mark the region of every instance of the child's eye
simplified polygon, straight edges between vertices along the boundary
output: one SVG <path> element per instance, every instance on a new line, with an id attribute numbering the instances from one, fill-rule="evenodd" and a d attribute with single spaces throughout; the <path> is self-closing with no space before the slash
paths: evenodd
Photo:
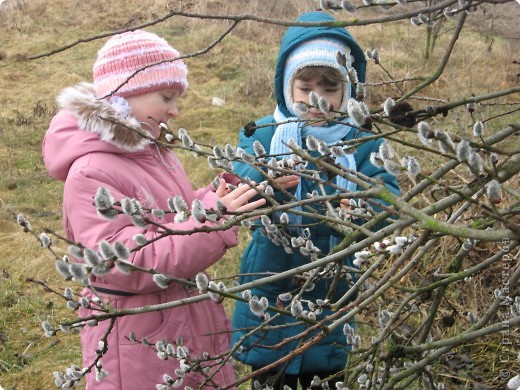
<path id="1" fill-rule="evenodd" d="M 172 99 L 172 98 L 167 96 L 163 96 L 163 100 L 167 103 L 171 101 Z"/>

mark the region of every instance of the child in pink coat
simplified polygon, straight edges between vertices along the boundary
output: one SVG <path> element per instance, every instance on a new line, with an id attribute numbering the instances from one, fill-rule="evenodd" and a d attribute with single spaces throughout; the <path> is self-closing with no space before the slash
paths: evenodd
<path id="1" fill-rule="evenodd" d="M 177 102 L 187 87 L 187 69 L 182 60 L 169 61 L 180 56 L 166 41 L 154 34 L 139 30 L 112 36 L 100 50 L 93 69 L 93 84 L 85 83 L 65 89 L 57 99 L 61 109 L 51 122 L 43 143 L 43 157 L 49 176 L 65 182 L 63 196 L 63 218 L 66 233 L 69 239 L 93 250 L 104 240 L 112 244 L 118 241 L 130 248 L 137 247 L 134 237 L 143 235 L 150 243 L 139 250 L 131 252 L 128 261 L 135 265 L 179 278 L 192 278 L 219 260 L 227 249 L 237 244 L 237 228 L 184 235 L 170 235 L 155 241 L 162 230 L 155 225 L 136 226 L 128 215 L 120 215 L 113 221 L 99 215 L 92 199 L 100 187 L 104 187 L 116 201 L 126 198 L 138 200 L 143 208 L 168 210 L 168 199 L 180 194 L 189 206 L 194 199 L 200 199 L 206 209 L 217 209 L 217 199 L 230 211 L 252 210 L 263 204 L 264 200 L 248 202 L 258 192 L 244 185 L 228 193 L 224 179 L 216 191 L 211 186 L 194 191 L 180 162 L 173 152 L 152 141 L 160 136 L 161 124 L 178 117 Z M 213 375 L 213 368 L 206 373 L 207 381 L 201 373 L 189 368 L 191 359 L 208 355 L 214 357 L 229 350 L 229 323 L 222 306 L 210 299 L 193 304 L 117 318 L 107 338 L 107 353 L 101 358 L 103 371 L 109 374 L 100 381 L 96 380 L 96 368 L 87 375 L 87 389 L 155 389 L 157 384 L 164 383 L 162 374 L 167 374 L 181 386 L 217 388 L 234 381 L 233 368 L 228 363 Z M 166 288 L 159 287 L 148 273 L 135 271 L 127 275 L 116 267 L 106 274 L 91 277 L 91 283 L 101 297 L 117 309 L 135 308 L 178 300 L 199 294 L 198 289 L 179 283 L 172 283 Z M 99 345 L 109 327 L 109 321 L 102 321 L 96 326 L 85 326 L 81 331 L 84 367 L 88 367 L 96 358 Z M 217 226 L 214 222 L 199 222 L 191 218 L 183 222 L 174 220 L 175 214 L 167 213 L 153 217 L 169 229 L 189 231 L 195 228 Z M 180 338 L 189 356 L 184 360 L 173 358 L 162 360 L 158 358 L 155 343 L 164 338 L 174 346 Z M 84 317 L 100 312 L 81 307 L 78 314 Z M 129 340 L 131 332 L 139 342 L 144 337 L 152 346 Z M 84 289 L 83 296 L 92 298 L 92 290 Z"/>

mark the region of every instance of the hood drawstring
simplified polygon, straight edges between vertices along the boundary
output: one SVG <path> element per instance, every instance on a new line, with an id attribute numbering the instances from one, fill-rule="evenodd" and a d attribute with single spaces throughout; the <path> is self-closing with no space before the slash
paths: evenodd
<path id="1" fill-rule="evenodd" d="M 153 143 L 157 150 L 158 155 L 162 165 L 169 170 L 175 170 L 178 166 L 180 162 L 179 158 L 173 153 L 172 154 L 173 160 L 174 158 L 174 163 L 173 165 L 169 165 L 165 160 L 159 146 L 157 143 Z"/>

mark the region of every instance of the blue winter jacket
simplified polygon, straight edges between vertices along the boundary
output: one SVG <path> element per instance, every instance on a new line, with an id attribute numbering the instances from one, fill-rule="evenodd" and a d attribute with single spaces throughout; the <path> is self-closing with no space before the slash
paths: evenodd
<path id="1" fill-rule="evenodd" d="M 250 330 L 260 325 L 263 320 L 251 312 L 247 303 L 237 302 L 232 321 L 233 329 L 232 344 L 242 341 L 242 347 L 235 355 L 236 359 L 253 366 L 264 366 L 286 356 L 298 346 L 301 341 L 295 341 L 276 348 L 270 347 L 303 331 L 305 326 L 295 324 L 299 321 L 289 316 L 281 316 L 271 323 L 270 329 L 241 340 Z M 246 283 L 262 277 L 269 273 L 278 273 L 309 263 L 309 258 L 297 253 L 287 254 L 282 246 L 276 246 L 257 229 L 253 233 L 253 238 L 243 254 L 240 271 L 240 283 Z M 355 61 L 353 65 L 357 70 L 360 81 L 364 83 L 366 63 L 362 50 L 347 30 L 343 28 L 317 27 L 290 27 L 284 36 L 281 45 L 275 75 L 275 89 L 278 107 L 286 116 L 290 116 L 284 101 L 283 88 L 283 73 L 286 56 L 295 46 L 304 41 L 318 37 L 331 36 L 343 40 L 350 48 Z M 342 329 L 338 328 L 303 353 L 291 359 L 289 363 L 278 369 L 284 369 L 289 374 L 340 370 L 344 368 L 348 350 Z M 391 191 L 398 194 L 398 188 L 396 178 L 380 168 L 375 167 L 369 160 L 371 152 L 377 152 L 381 141 L 373 140 L 359 146 L 354 155 L 358 171 L 370 177 L 381 177 Z M 276 305 L 277 297 L 282 293 L 299 291 L 299 283 L 297 278 L 288 279 L 255 288 L 251 292 L 259 297 L 267 297 L 270 305 Z M 260 141 L 269 154 L 271 140 L 276 129 L 276 125 L 258 128 L 251 137 L 246 137 L 243 128 L 240 134 L 239 146 L 249 153 L 254 154 L 253 145 L 255 140 Z M 316 224 L 310 228 L 312 241 L 325 255 L 330 251 L 330 236 L 336 233 L 323 224 Z M 302 300 L 316 302 L 316 299 L 325 299 L 334 278 L 324 278 L 316 282 L 314 290 L 303 293 Z M 258 182 L 265 179 L 257 170 L 244 163 L 234 163 L 234 172 L 242 177 L 248 177 Z M 320 12 L 311 12 L 301 16 L 297 21 L 306 22 L 335 21 L 330 15 Z M 339 298 L 349 289 L 350 283 L 343 278 L 337 287 L 333 301 Z M 274 124 L 273 115 L 255 121 L 258 126 Z M 311 192 L 316 188 L 312 182 L 302 182 L 303 193 Z M 344 140 L 366 136 L 367 133 L 350 131 Z M 303 224 L 316 222 L 303 217 Z M 330 311 L 325 310 L 318 318 L 328 315 Z M 345 258 L 343 264 L 350 264 L 351 259 Z"/>

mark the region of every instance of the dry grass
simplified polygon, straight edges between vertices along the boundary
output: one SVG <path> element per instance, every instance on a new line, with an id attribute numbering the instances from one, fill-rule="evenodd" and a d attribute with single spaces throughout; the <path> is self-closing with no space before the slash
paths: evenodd
<path id="1" fill-rule="evenodd" d="M 81 44 L 50 57 L 29 61 L 28 56 L 48 51 L 82 38 L 143 23 L 167 13 L 167 0 L 113 1 L 6 0 L 0 7 L 0 168 L 0 220 L 0 271 L 0 383 L 4 388 L 21 390 L 53 387 L 51 372 L 81 361 L 78 337 L 70 335 L 57 342 L 44 338 L 39 325 L 43 319 L 56 319 L 71 315 L 54 296 L 42 293 L 42 289 L 25 281 L 27 277 L 48 281 L 60 291 L 66 286 L 54 271 L 51 256 L 40 248 L 35 239 L 21 232 L 12 219 L 14 213 L 24 213 L 36 228 L 48 227 L 61 232 L 61 184 L 48 179 L 40 155 L 40 145 L 45 130 L 56 108 L 54 98 L 61 89 L 79 81 L 89 80 L 93 59 L 102 42 L 98 41 Z M 191 87 L 181 103 L 181 116 L 173 125 L 174 129 L 184 126 L 197 141 L 211 143 L 236 143 L 238 130 L 245 123 L 273 111 L 273 71 L 282 28 L 249 22 L 241 26 L 219 46 L 207 54 L 188 60 Z M 461 39 L 444 75 L 423 93 L 438 98 L 458 99 L 469 91 L 476 94 L 515 85 L 517 69 L 511 63 L 515 52 L 508 42 L 495 38 L 491 44 L 485 34 L 467 31 Z M 379 48 L 384 67 L 397 78 L 427 75 L 436 67 L 450 33 L 441 36 L 430 61 L 425 62 L 422 57 L 424 35 L 405 22 L 389 25 L 351 28 L 363 47 Z M 315 1 L 262 1 L 216 1 L 182 2 L 183 11 L 213 14 L 237 14 L 246 13 L 291 20 L 301 12 L 315 8 Z M 182 52 L 187 53 L 202 49 L 219 36 L 229 23 L 174 18 L 148 29 L 162 35 Z M 209 170 L 204 160 L 180 153 L 195 185 L 205 185 L 216 173 Z M 214 276 L 235 275 L 248 233 L 242 232 L 242 245 L 226 253 L 224 261 L 210 271 Z M 491 285 L 482 279 L 482 287 L 454 296 L 457 307 L 477 308 Z M 471 121 L 463 112 L 438 123 L 460 134 L 468 133 Z M 377 109 L 386 98 L 398 94 L 391 86 L 369 89 L 368 104 Z M 489 364 L 493 343 L 479 346 L 475 359 L 477 365 Z M 372 62 L 368 68 L 369 84 L 388 79 Z M 451 248 L 442 248 L 436 261 L 449 263 Z M 417 275 L 425 275 L 440 264 L 422 264 Z M 211 106 L 211 99 L 216 96 L 226 100 L 224 108 Z M 427 100 L 416 100 L 413 104 L 421 107 L 432 103 Z M 456 333 L 456 327 L 446 331 Z M 231 312 L 232 302 L 226 308 Z M 432 168 L 438 163 L 431 160 Z"/>

